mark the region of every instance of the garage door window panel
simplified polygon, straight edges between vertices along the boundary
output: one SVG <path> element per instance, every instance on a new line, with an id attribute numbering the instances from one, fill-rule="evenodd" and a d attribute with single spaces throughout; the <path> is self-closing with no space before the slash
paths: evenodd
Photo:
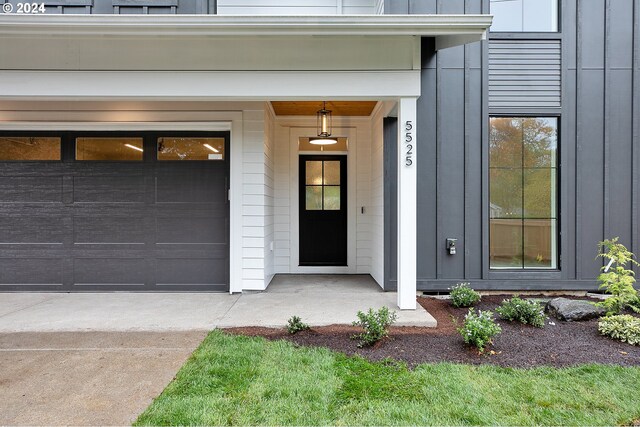
<path id="1" fill-rule="evenodd" d="M 80 137 L 76 139 L 76 160 L 83 161 L 143 161 L 143 154 L 144 150 L 143 143 L 143 138 L 137 137 Z"/>
<path id="2" fill-rule="evenodd" d="M 198 161 L 225 160 L 225 138 L 207 138 L 185 137 L 162 137 L 157 139 L 157 144 L 158 160 L 163 161 Z"/>
<path id="3" fill-rule="evenodd" d="M 0 161 L 57 161 L 61 160 L 61 138 L 57 137 L 20 137 L 2 136 L 0 139 Z"/>

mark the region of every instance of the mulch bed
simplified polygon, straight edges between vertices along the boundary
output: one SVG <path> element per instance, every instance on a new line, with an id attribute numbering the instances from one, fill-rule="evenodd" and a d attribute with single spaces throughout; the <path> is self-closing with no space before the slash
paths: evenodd
<path id="1" fill-rule="evenodd" d="M 450 362 L 480 365 L 490 364 L 508 367 L 528 368 L 539 366 L 563 367 L 588 363 L 612 364 L 624 366 L 640 366 L 640 346 L 634 346 L 599 335 L 596 320 L 580 322 L 564 322 L 552 318 L 548 319 L 544 328 L 536 328 L 514 322 L 498 321 L 502 328 L 502 333 L 495 338 L 493 346 L 488 347 L 484 354 L 480 354 L 473 348 L 465 345 L 457 331 L 453 318 L 460 324 L 468 309 L 454 309 L 447 300 L 431 298 L 418 298 L 419 303 L 438 320 L 438 328 L 391 327 L 389 337 L 369 348 L 357 348 L 357 342 L 349 337 L 360 332 L 359 328 L 341 325 L 317 327 L 291 335 L 284 329 L 250 327 L 226 329 L 230 333 L 264 337 L 271 340 L 284 339 L 302 346 L 325 347 L 351 355 L 356 354 L 373 361 L 388 358 L 404 361 L 411 367 L 421 363 Z M 494 310 L 506 296 L 484 296 L 476 308 Z"/>

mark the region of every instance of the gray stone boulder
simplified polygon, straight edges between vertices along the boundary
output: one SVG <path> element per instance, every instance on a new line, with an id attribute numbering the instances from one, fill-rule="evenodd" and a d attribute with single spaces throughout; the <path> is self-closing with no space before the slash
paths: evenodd
<path id="1" fill-rule="evenodd" d="M 565 298 L 554 298 L 547 303 L 545 310 L 548 314 L 560 320 L 569 321 L 582 321 L 600 317 L 605 314 L 605 310 L 596 306 L 589 302 L 581 300 L 573 300 Z"/>

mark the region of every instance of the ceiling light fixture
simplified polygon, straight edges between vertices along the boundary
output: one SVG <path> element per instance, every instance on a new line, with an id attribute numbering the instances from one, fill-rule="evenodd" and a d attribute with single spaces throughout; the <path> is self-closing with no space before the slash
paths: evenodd
<path id="1" fill-rule="evenodd" d="M 316 145 L 328 145 L 335 144 L 338 142 L 336 138 L 331 138 L 332 126 L 332 111 L 326 109 L 326 102 L 323 101 L 323 105 L 322 109 L 318 110 L 316 115 L 317 119 L 317 137 L 309 139 L 309 143 Z"/>
<path id="2" fill-rule="evenodd" d="M 143 149 L 138 147 L 131 144 L 123 144 L 127 147 L 141 152 L 145 151 Z"/>
<path id="3" fill-rule="evenodd" d="M 215 148 L 210 145 L 205 143 L 206 144 L 203 144 L 205 147 L 212 151 L 216 153 L 219 153 L 219 150 Z"/>

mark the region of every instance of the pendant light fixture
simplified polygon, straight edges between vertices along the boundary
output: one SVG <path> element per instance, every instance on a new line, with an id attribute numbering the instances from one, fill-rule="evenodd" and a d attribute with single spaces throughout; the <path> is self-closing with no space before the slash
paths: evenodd
<path id="1" fill-rule="evenodd" d="M 317 119 L 317 137 L 310 139 L 309 143 L 316 145 L 328 145 L 335 144 L 338 142 L 336 138 L 331 138 L 332 124 L 332 114 L 331 110 L 326 110 L 326 102 L 323 101 L 323 105 L 322 109 L 318 110 L 316 115 Z"/>

